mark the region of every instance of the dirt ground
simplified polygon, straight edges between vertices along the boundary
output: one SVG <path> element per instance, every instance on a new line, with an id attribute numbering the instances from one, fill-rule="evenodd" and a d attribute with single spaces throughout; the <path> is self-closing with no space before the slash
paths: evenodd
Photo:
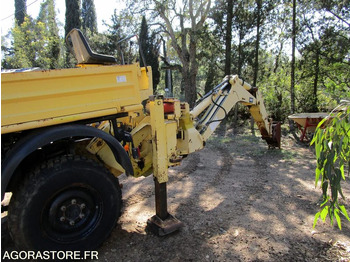
<path id="1" fill-rule="evenodd" d="M 342 230 L 319 221 L 314 230 L 312 226 L 315 214 L 318 210 L 321 193 L 320 189 L 314 186 L 315 155 L 309 147 L 297 143 L 288 135 L 283 137 L 281 150 L 269 150 L 264 141 L 257 137 L 253 137 L 247 130 L 234 134 L 231 128 L 223 125 L 203 150 L 190 155 L 183 161 L 181 166 L 169 170 L 168 197 L 168 206 L 169 212 L 183 222 L 184 226 L 180 231 L 164 237 L 159 237 L 145 231 L 147 219 L 155 214 L 154 189 L 152 177 L 138 179 L 122 177 L 119 182 L 123 184 L 124 210 L 117 227 L 106 242 L 99 249 L 99 261 L 274 261 L 350 261 L 350 223 L 343 219 Z M 348 179 L 343 185 L 346 208 L 350 211 L 350 184 Z M 9 241 L 3 249 L 12 246 Z"/>

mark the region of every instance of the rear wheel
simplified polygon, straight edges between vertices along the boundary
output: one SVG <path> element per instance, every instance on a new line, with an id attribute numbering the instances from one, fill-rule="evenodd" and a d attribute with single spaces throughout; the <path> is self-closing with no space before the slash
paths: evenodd
<path id="1" fill-rule="evenodd" d="M 11 236 L 18 247 L 23 250 L 93 250 L 101 244 L 109 235 L 115 226 L 121 212 L 122 199 L 118 180 L 104 167 L 93 161 L 76 156 L 72 157 L 65 156 L 43 164 L 34 172 L 25 178 L 21 186 L 13 193 L 8 212 L 8 224 Z"/>

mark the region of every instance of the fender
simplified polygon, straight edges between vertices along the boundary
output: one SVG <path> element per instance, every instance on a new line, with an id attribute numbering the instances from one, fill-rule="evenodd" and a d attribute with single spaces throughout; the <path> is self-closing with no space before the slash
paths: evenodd
<path id="1" fill-rule="evenodd" d="M 89 126 L 76 124 L 74 125 L 64 125 L 42 129 L 36 131 L 28 135 L 16 143 L 16 145 L 10 150 L 2 163 L 1 172 L 1 196 L 4 197 L 5 191 L 10 181 L 13 174 L 22 161 L 30 154 L 39 148 L 44 146 L 52 142 L 71 137 L 97 137 L 103 139 L 111 149 L 117 162 L 125 169 L 127 175 L 133 175 L 133 168 L 130 159 L 128 155 L 118 140 L 111 135 L 99 129 Z"/>

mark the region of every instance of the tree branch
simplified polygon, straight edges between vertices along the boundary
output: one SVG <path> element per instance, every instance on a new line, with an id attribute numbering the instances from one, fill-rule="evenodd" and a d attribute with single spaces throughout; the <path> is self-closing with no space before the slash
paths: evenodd
<path id="1" fill-rule="evenodd" d="M 208 14 L 210 10 L 211 2 L 211 0 L 208 0 L 207 3 L 206 9 L 202 15 L 200 21 L 196 24 L 198 25 L 196 25 L 198 29 L 202 27 L 206 18 L 207 18 Z"/>
<path id="2" fill-rule="evenodd" d="M 161 66 L 161 69 L 179 70 L 180 71 L 182 70 L 182 66 L 178 64 L 171 64 L 167 61 L 165 57 L 161 56 L 160 57 L 161 59 L 164 63 L 165 64 Z"/>
<path id="3" fill-rule="evenodd" d="M 349 23 L 344 19 L 329 9 L 327 7 L 326 10 L 327 11 L 340 20 L 346 24 L 347 24 L 348 27 L 350 27 L 350 23 Z"/>

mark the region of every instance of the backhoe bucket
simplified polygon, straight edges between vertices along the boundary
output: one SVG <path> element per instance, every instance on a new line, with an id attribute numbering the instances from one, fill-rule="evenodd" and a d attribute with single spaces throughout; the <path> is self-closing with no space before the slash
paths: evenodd
<path id="1" fill-rule="evenodd" d="M 272 125 L 272 133 L 270 137 L 269 135 L 263 136 L 263 138 L 267 143 L 270 149 L 271 148 L 276 148 L 276 147 L 280 149 L 281 147 L 281 126 L 280 122 L 273 122 Z"/>
<path id="2" fill-rule="evenodd" d="M 273 122 L 272 125 L 272 136 L 271 140 L 267 140 L 267 142 L 269 146 L 269 148 L 272 147 L 276 147 L 281 148 L 281 123 L 279 122 Z"/>

